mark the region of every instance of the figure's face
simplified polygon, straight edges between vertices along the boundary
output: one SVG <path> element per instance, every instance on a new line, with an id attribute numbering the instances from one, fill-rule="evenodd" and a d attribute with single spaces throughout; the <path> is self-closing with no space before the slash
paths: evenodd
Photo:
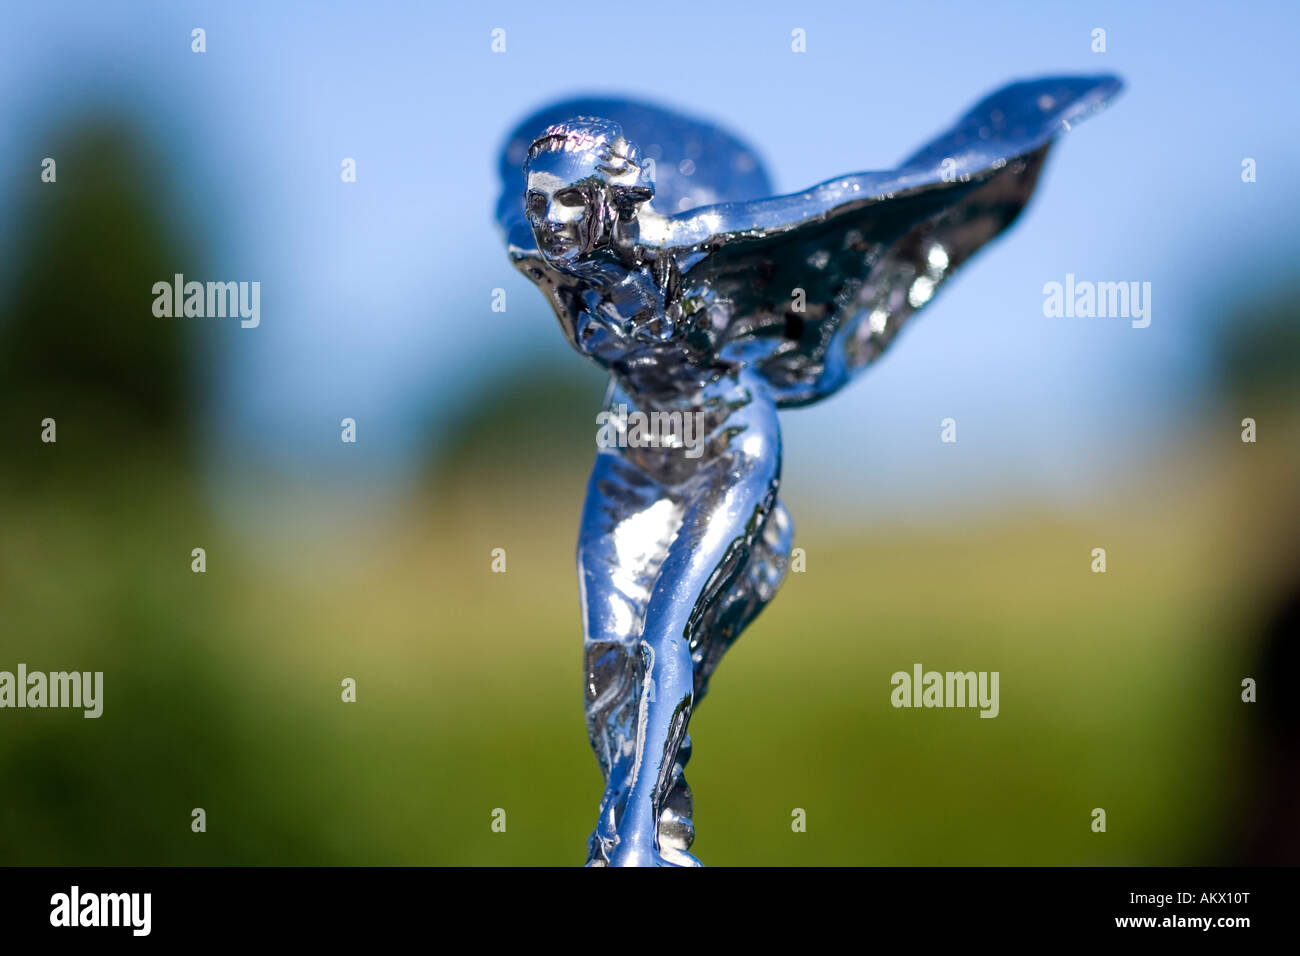
<path id="1" fill-rule="evenodd" d="M 558 152 L 539 154 L 528 166 L 526 184 L 526 213 L 539 249 L 549 262 L 566 264 L 596 248 L 602 239 L 602 225 L 607 199 L 607 187 L 593 166 L 582 162 L 580 157 Z"/>

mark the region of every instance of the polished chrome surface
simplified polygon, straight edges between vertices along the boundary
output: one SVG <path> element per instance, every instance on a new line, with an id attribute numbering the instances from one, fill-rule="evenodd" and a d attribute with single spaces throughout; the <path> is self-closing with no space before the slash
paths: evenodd
<path id="1" fill-rule="evenodd" d="M 691 748 L 687 725 L 722 654 L 774 595 L 785 573 L 794 527 L 778 499 L 781 452 L 777 408 L 812 403 L 835 392 L 886 348 L 902 326 L 973 253 L 1008 227 L 1029 200 L 1053 137 L 1107 104 L 1121 86 L 1113 76 L 1045 78 L 1008 85 L 987 98 L 894 170 L 840 176 L 799 193 L 775 197 L 754 150 L 720 129 L 653 106 L 621 100 L 574 100 L 556 104 L 519 123 L 502 152 L 499 215 L 513 263 L 546 294 L 569 343 L 612 374 L 606 408 L 701 415 L 703 447 L 691 455 L 673 434 L 655 444 L 599 448 L 581 521 L 578 563 L 584 625 L 586 708 L 590 741 L 607 783 L 587 857 L 592 865 L 699 865 L 692 855 L 691 795 L 683 774 Z"/>

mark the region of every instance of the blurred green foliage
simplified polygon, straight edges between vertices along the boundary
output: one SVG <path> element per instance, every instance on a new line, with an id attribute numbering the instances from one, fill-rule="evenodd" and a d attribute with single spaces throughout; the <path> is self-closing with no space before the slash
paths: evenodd
<path id="1" fill-rule="evenodd" d="M 0 600 L 6 614 L 0 666 L 105 671 L 105 715 L 93 721 L 67 710 L 0 713 L 0 860 L 28 863 L 579 863 L 601 787 L 581 718 L 580 638 L 571 542 L 576 517 L 523 490 L 513 502 L 483 501 L 492 541 L 508 550 L 508 573 L 492 575 L 484 542 L 448 530 L 436 507 L 413 500 L 390 526 L 269 560 L 167 492 L 164 481 L 48 486 L 16 508 L 5 494 Z M 1244 725 L 1236 686 L 1250 648 L 1234 638 L 1234 586 L 1198 529 L 1168 511 L 1158 516 L 1109 514 L 1110 574 L 1087 572 L 1096 523 L 1028 516 L 976 526 L 880 529 L 811 528 L 800 536 L 809 564 L 731 651 L 692 724 L 699 852 L 711 863 L 1207 863 L 1227 856 Z M 893 710 L 888 675 L 912 666 L 1001 671 L 1001 716 L 989 721 L 968 710 Z M 189 547 L 208 546 L 208 573 L 190 572 Z M 207 809 L 208 833 L 190 833 L 191 808 Z M 1107 808 L 1108 833 L 1090 833 L 1090 811 Z M 342 678 L 357 679 L 358 703 L 340 702 Z M 808 811 L 808 833 L 790 832 L 793 808 Z M 507 833 L 490 832 L 490 813 L 505 808 Z"/>
<path id="2" fill-rule="evenodd" d="M 0 298 L 0 442 L 10 464 L 46 450 L 30 441 L 30 423 L 47 417 L 95 424 L 82 432 L 79 447 L 105 456 L 144 439 L 160 454 L 187 455 L 195 444 L 191 429 L 203 367 L 189 341 L 192 325 L 152 317 L 149 291 L 154 283 L 197 268 L 192 240 L 176 227 L 176 205 L 167 200 L 162 172 L 127 122 L 104 117 L 87 124 L 74 124 L 52 139 L 49 148 L 58 157 L 57 182 L 45 183 L 34 175 L 10 184 L 6 201 L 16 223 L 11 281 Z"/>
<path id="3" fill-rule="evenodd" d="M 74 137 L 61 169 L 97 157 L 56 194 L 19 196 L 24 254 L 0 330 L 0 398 L 7 444 L 0 466 L 0 669 L 103 670 L 104 716 L 92 721 L 70 710 L 0 711 L 0 862 L 30 864 L 579 864 L 602 786 L 585 738 L 574 545 L 601 382 L 580 372 L 511 377 L 496 401 L 477 404 L 431 468 L 428 493 L 398 502 L 361 528 L 346 522 L 347 502 L 319 503 L 318 534 L 298 539 L 282 525 L 232 529 L 208 511 L 189 448 L 198 435 L 196 350 L 176 324 L 152 320 L 146 289 L 192 262 L 156 211 L 168 204 L 138 184 L 145 155 L 122 130 L 96 128 Z M 1237 695 L 1254 653 L 1250 635 L 1273 503 L 1294 492 L 1295 456 L 1273 444 L 1226 468 L 1217 424 L 1137 487 L 1062 515 L 1015 511 L 962 523 L 852 527 L 818 514 L 816 501 L 789 500 L 809 562 L 729 654 L 691 725 L 698 853 L 711 864 L 1188 864 L 1233 861 L 1243 813 L 1251 729 Z M 889 676 L 918 662 L 930 668 L 1000 671 L 1001 716 L 982 721 L 973 710 L 893 710 Z M 1111 557 L 1107 575 L 1089 573 L 1090 551 L 1103 539 Z M 59 419 L 58 444 L 36 441 L 45 414 Z M 507 549 L 508 573 L 489 572 L 493 547 Z M 191 573 L 190 549 L 207 548 L 207 573 Z M 1091 832 L 1092 808 L 1107 809 L 1108 832 Z M 194 807 L 207 810 L 207 833 L 190 832 Z M 342 703 L 340 682 L 356 679 L 358 702 Z M 807 811 L 807 833 L 791 832 L 793 809 Z M 494 808 L 507 811 L 506 833 L 491 831 Z M 1269 427 L 1298 420 L 1280 406 Z"/>

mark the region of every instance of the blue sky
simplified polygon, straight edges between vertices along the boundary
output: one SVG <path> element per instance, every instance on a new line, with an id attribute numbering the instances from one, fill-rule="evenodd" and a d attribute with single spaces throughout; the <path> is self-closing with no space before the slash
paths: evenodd
<path id="1" fill-rule="evenodd" d="M 508 266 L 493 219 L 496 149 L 512 123 L 552 98 L 580 93 L 634 94 L 722 122 L 757 146 L 781 192 L 847 172 L 891 167 L 995 86 L 1031 74 L 1117 72 L 1128 84 L 1119 101 L 1060 142 L 1033 204 L 1011 233 L 976 259 L 909 325 L 885 358 L 832 401 L 784 416 L 790 494 L 872 513 L 1025 496 L 1065 503 L 1145 460 L 1206 411 L 1209 333 L 1231 299 L 1290 269 L 1283 252 L 1295 244 L 1300 84 L 1293 48 L 1300 24 L 1296 4 L 1131 4 L 750 3 L 556 4 L 50 2 L 9 7 L 0 50 L 0 169 L 6 177 L 34 175 L 50 134 L 67 113 L 127 108 L 156 145 L 182 198 L 168 214 L 199 225 L 213 278 L 262 282 L 262 324 L 256 331 L 230 327 L 229 360 L 209 406 L 220 449 L 302 475 L 314 474 L 336 449 L 338 419 L 356 417 L 381 488 L 408 480 L 431 413 L 446 415 L 528 362 L 579 368 L 538 294 Z M 1121 320 L 1044 318 L 1042 286 L 1072 273 L 1082 279 L 1152 282 L 1152 326 L 1137 331 Z M 939 444 L 939 421 L 957 419 L 958 445 Z M 357 159 L 358 183 L 340 182 L 341 158 Z M 1241 158 L 1257 159 L 1258 183 L 1240 182 Z M 490 312 L 491 289 L 507 288 L 508 312 Z M 190 53 L 190 30 L 207 30 L 207 53 Z M 790 52 L 791 29 L 807 31 L 807 53 Z M 490 52 L 491 30 L 505 28 L 507 53 Z M 1107 52 L 1091 52 L 1091 30 L 1106 29 Z"/>

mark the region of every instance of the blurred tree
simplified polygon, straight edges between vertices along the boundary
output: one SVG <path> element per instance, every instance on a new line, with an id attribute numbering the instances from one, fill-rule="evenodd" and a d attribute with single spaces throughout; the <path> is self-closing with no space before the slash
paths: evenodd
<path id="1" fill-rule="evenodd" d="M 1221 325 L 1216 351 L 1221 358 L 1219 369 L 1221 382 L 1233 397 L 1249 399 L 1285 399 L 1300 391 L 1300 289 L 1282 288 L 1240 309 Z"/>
<path id="2" fill-rule="evenodd" d="M 1273 289 L 1223 322 L 1216 352 L 1220 357 L 1219 376 L 1234 415 L 1257 419 L 1257 445 L 1246 445 L 1252 453 L 1234 457 L 1232 507 L 1238 523 L 1249 529 L 1253 553 L 1249 573 L 1263 620 L 1254 628 L 1256 644 L 1249 674 L 1258 680 L 1258 701 L 1244 706 L 1251 729 L 1251 746 L 1244 759 L 1242 806 L 1238 818 L 1243 822 L 1232 864 L 1276 865 L 1300 863 L 1300 699 L 1290 692 L 1289 679 L 1300 663 L 1300 495 L 1300 368 L 1300 290 L 1285 286 Z"/>
<path id="3" fill-rule="evenodd" d="M 223 649 L 248 586 L 236 576 L 240 555 L 208 519 L 195 477 L 201 339 L 192 321 L 154 317 L 152 285 L 178 272 L 203 277 L 184 212 L 143 134 L 127 121 L 66 122 L 32 155 L 30 171 L 10 192 L 11 228 L 6 288 L 0 291 L 0 656 L 5 663 L 39 661 L 106 673 L 106 717 L 100 720 L 42 720 L 39 711 L 6 724 L 0 736 L 0 859 L 38 864 L 248 860 L 286 830 L 278 815 L 259 804 L 229 840 L 196 842 L 186 820 L 193 805 L 246 807 L 262 796 L 262 780 L 242 770 L 248 754 L 236 744 L 244 712 L 237 707 L 239 679 Z M 205 546 L 225 573 L 192 573 L 191 548 Z M 42 444 L 40 422 L 49 416 L 57 422 L 57 444 Z M 42 153 L 57 160 L 56 182 L 40 181 Z M 320 839 L 304 844 L 295 859 L 307 858 Z"/>
<path id="4" fill-rule="evenodd" d="M 33 462 L 40 449 L 40 422 L 47 417 L 57 420 L 60 455 L 43 460 L 78 467 L 120 452 L 123 443 L 150 442 L 158 455 L 188 457 L 196 399 L 186 345 L 188 330 L 183 320 L 155 318 L 151 285 L 178 272 L 197 272 L 188 240 L 175 226 L 173 204 L 160 185 L 164 179 L 138 134 L 123 120 L 69 125 L 47 150 L 57 163 L 57 181 L 42 182 L 34 160 L 30 176 L 17 183 L 12 199 L 14 260 L 0 312 L 0 413 L 4 422 L 2 459 L 12 468 Z"/>

